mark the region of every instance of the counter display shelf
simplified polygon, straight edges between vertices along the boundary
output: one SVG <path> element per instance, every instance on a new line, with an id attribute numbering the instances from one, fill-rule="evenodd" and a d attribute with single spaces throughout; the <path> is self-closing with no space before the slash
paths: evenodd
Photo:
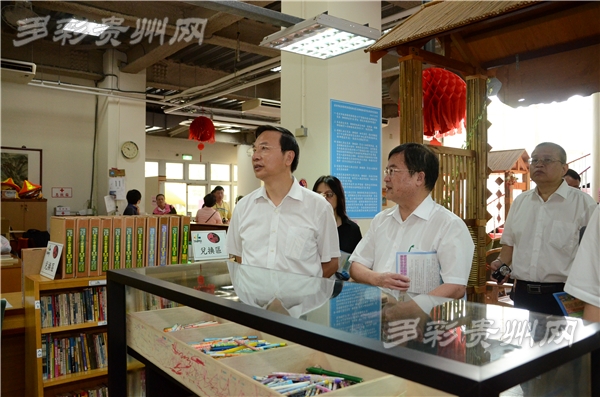
<path id="1" fill-rule="evenodd" d="M 313 366 L 362 377 L 363 382 L 329 393 L 354 396 L 441 395 L 488 396 L 497 395 L 516 386 L 537 394 L 598 395 L 600 379 L 590 375 L 600 373 L 600 323 L 587 323 L 579 319 L 545 316 L 518 309 L 424 296 L 391 295 L 371 286 L 292 274 L 221 261 L 174 266 L 117 270 L 108 272 L 108 326 L 109 390 L 127 390 L 126 377 L 127 353 L 146 364 L 147 396 L 176 391 L 203 396 L 280 395 L 252 378 L 275 372 L 301 372 Z M 194 348 L 190 342 L 235 335 L 250 335 L 287 346 L 253 353 L 216 359 Z M 215 323 L 211 326 L 164 333 L 164 328 L 207 320 Z"/>

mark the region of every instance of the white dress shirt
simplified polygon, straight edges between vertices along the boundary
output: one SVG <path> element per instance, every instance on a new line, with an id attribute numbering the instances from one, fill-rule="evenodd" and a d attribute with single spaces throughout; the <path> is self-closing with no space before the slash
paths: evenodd
<path id="1" fill-rule="evenodd" d="M 463 220 L 442 206 L 434 202 L 430 195 L 403 222 L 400 215 L 398 206 L 382 211 L 374 218 L 366 235 L 357 246 L 350 259 L 351 262 L 358 262 L 379 273 L 390 272 L 396 273 L 396 252 L 436 252 L 440 267 L 440 276 L 444 283 L 463 285 L 467 284 L 473 258 L 474 244 L 467 228 Z"/>
<path id="2" fill-rule="evenodd" d="M 322 276 L 322 264 L 340 256 L 337 227 L 331 205 L 320 195 L 300 186 L 295 177 L 291 189 L 277 207 L 268 197 L 265 188 L 261 187 L 244 197 L 235 208 L 227 233 L 227 248 L 230 255 L 241 256 L 243 264 L 315 276 Z"/>
<path id="3" fill-rule="evenodd" d="M 501 239 L 501 244 L 513 247 L 512 264 L 512 277 L 521 280 L 533 282 L 565 283 L 577 251 L 580 228 L 587 225 L 596 204 L 590 196 L 577 189 L 571 187 L 564 181 L 545 203 L 537 192 L 537 188 L 522 193 L 515 200 L 510 209 Z"/>
<path id="4" fill-rule="evenodd" d="M 600 308 L 600 250 L 599 246 L 600 238 L 600 206 L 597 206 L 588 224 L 575 258 L 564 289 L 567 293 L 592 305 Z"/>

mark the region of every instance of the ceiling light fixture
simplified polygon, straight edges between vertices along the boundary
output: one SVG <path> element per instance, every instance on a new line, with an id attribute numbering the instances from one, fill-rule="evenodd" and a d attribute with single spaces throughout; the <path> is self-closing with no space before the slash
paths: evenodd
<path id="1" fill-rule="evenodd" d="M 272 72 L 280 72 L 281 70 L 281 66 L 278 66 L 269 70 Z"/>
<path id="2" fill-rule="evenodd" d="M 369 46 L 381 37 L 379 30 L 325 14 L 321 14 L 313 18 L 308 19 L 264 38 L 260 46 L 273 48 L 322 59 L 326 59 Z"/>
<path id="3" fill-rule="evenodd" d="M 87 21 L 72 19 L 63 27 L 63 30 L 90 35 L 96 36 L 100 36 L 105 30 L 109 28 L 109 25 L 101 24 Z"/>

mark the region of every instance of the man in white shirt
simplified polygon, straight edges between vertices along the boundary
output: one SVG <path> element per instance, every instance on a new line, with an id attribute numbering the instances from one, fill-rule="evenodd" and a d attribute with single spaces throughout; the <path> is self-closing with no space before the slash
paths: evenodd
<path id="1" fill-rule="evenodd" d="M 585 302 L 583 318 L 589 321 L 600 322 L 600 250 L 598 246 L 600 239 L 600 206 L 597 206 L 586 228 L 566 283 L 564 289 L 569 294 Z"/>
<path id="2" fill-rule="evenodd" d="M 297 168 L 299 157 L 299 147 L 293 135 L 285 128 L 265 125 L 256 129 L 256 140 L 253 146 L 252 164 L 256 177 L 264 182 L 264 186 L 247 195 L 236 206 L 228 229 L 227 240 L 228 253 L 234 256 L 237 262 L 255 266 L 315 276 L 329 277 L 337 271 L 340 254 L 336 223 L 331 205 L 319 194 L 302 187 L 292 174 Z"/>
<path id="3" fill-rule="evenodd" d="M 384 178 L 387 199 L 398 204 L 392 208 L 382 211 L 373 219 L 368 232 L 358 245 L 350 258 L 352 263 L 350 271 L 352 278 L 359 282 L 394 290 L 406 291 L 410 289 L 411 279 L 396 272 L 396 252 L 435 252 L 440 266 L 440 284 L 427 294 L 459 299 L 464 296 L 473 258 L 474 244 L 464 221 L 432 200 L 430 194 L 434 187 L 439 173 L 439 162 L 437 156 L 422 144 L 406 143 L 395 148 L 390 152 Z"/>
<path id="4" fill-rule="evenodd" d="M 562 312 L 552 293 L 562 291 L 577 251 L 580 228 L 587 225 L 596 204 L 590 196 L 577 189 L 572 188 L 562 179 L 568 169 L 565 150 L 557 144 L 547 142 L 538 144 L 532 153 L 530 170 L 531 178 L 536 184 L 536 188 L 520 194 L 515 200 L 509 212 L 501 240 L 503 246 L 498 258 L 489 265 L 493 271 L 503 264 L 512 265 L 512 276 L 516 281 L 514 296 L 515 307 L 545 314 L 562 315 Z M 508 279 L 508 274 L 500 284 Z"/>

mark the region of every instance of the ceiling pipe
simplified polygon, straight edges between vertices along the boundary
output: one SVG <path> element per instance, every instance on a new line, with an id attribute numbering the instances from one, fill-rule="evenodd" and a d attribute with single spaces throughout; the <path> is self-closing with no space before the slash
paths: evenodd
<path id="1" fill-rule="evenodd" d="M 254 80 L 244 84 L 235 86 L 231 88 L 223 90 L 213 94 L 199 98 L 197 98 L 184 104 L 179 105 L 171 108 L 164 111 L 165 113 L 170 114 L 174 112 L 198 103 L 207 101 L 218 97 L 224 95 L 257 85 L 280 78 L 280 73 L 275 73 L 272 75 L 268 76 Z M 168 104 L 168 106 L 173 106 L 173 104 Z"/>
<path id="2" fill-rule="evenodd" d="M 231 74 L 223 77 L 208 84 L 196 87 L 192 87 L 174 95 L 165 97 L 166 100 L 172 100 L 184 96 L 189 96 L 203 92 L 212 87 L 232 80 L 236 78 L 240 78 L 249 73 L 252 72 L 258 73 L 280 65 L 281 57 L 276 57 L 253 65 Z"/>
<path id="3" fill-rule="evenodd" d="M 290 27 L 305 20 L 297 17 L 254 5 L 239 1 L 225 1 L 211 0 L 209 1 L 186 1 L 186 3 L 204 8 L 239 16 L 269 24 L 282 27 Z"/>

